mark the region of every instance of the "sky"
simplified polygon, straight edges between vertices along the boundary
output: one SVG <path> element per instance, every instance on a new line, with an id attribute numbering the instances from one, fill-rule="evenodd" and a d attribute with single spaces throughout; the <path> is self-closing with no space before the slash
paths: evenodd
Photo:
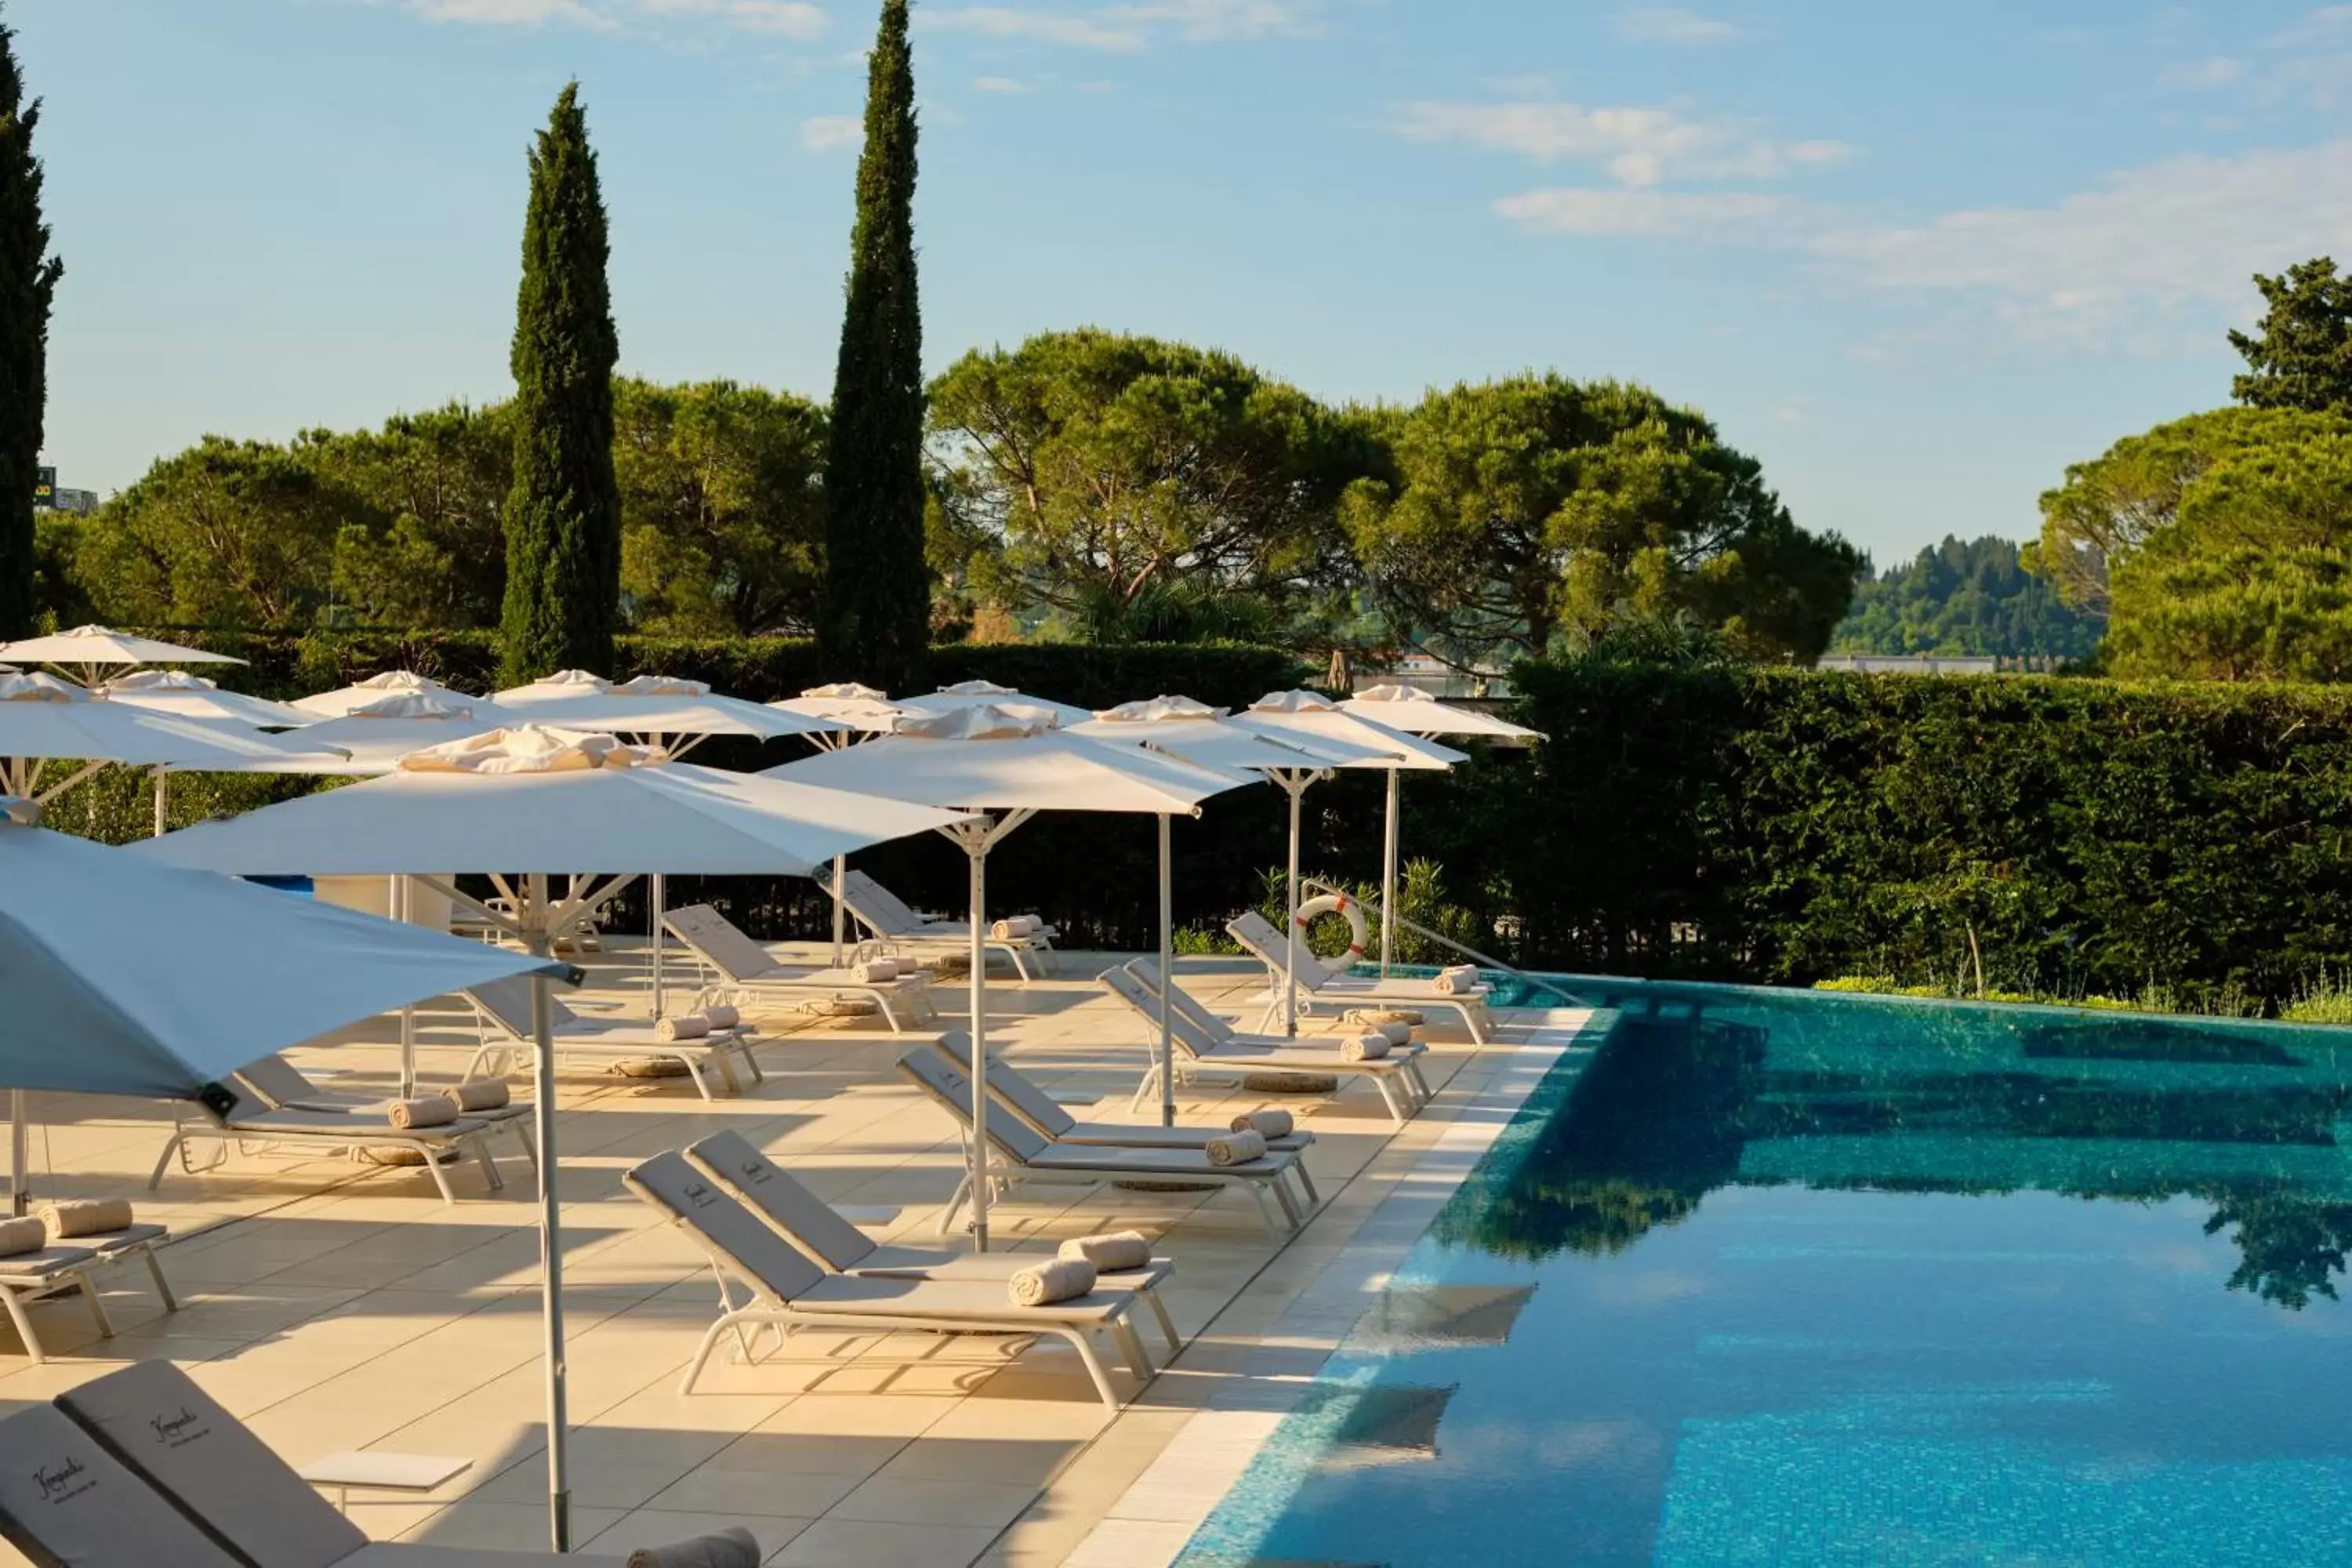
<path id="1" fill-rule="evenodd" d="M 2235 360 L 2224 334 L 2259 311 L 2251 277 L 2331 249 L 2352 263 L 2352 6 L 2296 0 L 1975 0 L 1965 5 L 1856 0 L 918 0 L 915 47 L 924 141 L 917 216 L 929 363 L 1084 324 L 1215 344 L 1326 399 L 1411 401 L 1428 387 L 1536 370 L 1639 381 L 1710 415 L 1727 441 L 1757 456 L 1802 525 L 1842 531 L 1885 565 L 1947 533 L 2032 536 L 2038 494 L 2123 435 L 2226 401 Z M 664 381 L 725 377 L 824 397 L 831 382 L 872 0 L 5 0 L 40 121 L 54 245 L 68 265 L 52 328 L 47 454 L 64 485 L 110 492 L 206 432 L 264 439 L 505 394 L 529 142 L 565 80 L 580 80 L 610 209 L 623 370 Z"/>

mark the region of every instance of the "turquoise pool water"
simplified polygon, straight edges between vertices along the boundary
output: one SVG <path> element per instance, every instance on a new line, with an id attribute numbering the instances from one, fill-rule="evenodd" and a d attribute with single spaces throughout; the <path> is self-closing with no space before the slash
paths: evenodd
<path id="1" fill-rule="evenodd" d="M 1574 979 L 1568 987 L 1623 1016 L 1600 1050 L 1552 1072 L 1181 1560 L 1185 1568 L 1661 1564 L 1661 1568 L 2114 1564 L 2196 1567 L 2352 1563 L 2352 1316 L 2337 1298 L 2352 1238 L 2352 1031 Z"/>

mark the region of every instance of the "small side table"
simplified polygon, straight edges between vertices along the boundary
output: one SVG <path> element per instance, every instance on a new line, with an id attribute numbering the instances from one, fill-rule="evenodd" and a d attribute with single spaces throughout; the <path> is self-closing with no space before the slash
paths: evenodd
<path id="1" fill-rule="evenodd" d="M 333 1489 L 338 1510 L 347 1511 L 349 1490 L 355 1489 L 420 1494 L 429 1492 L 470 1469 L 474 1461 L 469 1458 L 348 1449 L 331 1454 L 299 1468 L 300 1479 L 317 1487 Z"/>

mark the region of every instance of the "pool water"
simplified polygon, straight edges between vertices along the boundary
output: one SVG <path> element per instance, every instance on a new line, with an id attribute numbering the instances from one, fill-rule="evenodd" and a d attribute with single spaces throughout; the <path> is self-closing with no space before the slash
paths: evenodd
<path id="1" fill-rule="evenodd" d="M 1599 1051 L 1562 1059 L 1180 1559 L 1185 1568 L 1500 1565 L 2191 1565 L 2352 1563 L 2352 1316 L 2336 1298 L 2352 1239 L 2352 1030 L 1577 979 L 1570 989 L 1622 1014 Z"/>

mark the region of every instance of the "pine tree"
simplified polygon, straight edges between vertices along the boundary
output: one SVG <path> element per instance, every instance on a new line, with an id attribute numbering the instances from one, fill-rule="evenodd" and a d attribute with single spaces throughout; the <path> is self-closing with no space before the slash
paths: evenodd
<path id="1" fill-rule="evenodd" d="M 54 290 L 64 271 L 62 262 L 47 253 L 51 236 L 41 212 L 42 168 L 32 150 L 41 104 L 25 101 L 24 84 L 14 49 L 15 29 L 0 26 L 0 637 L 19 637 L 35 630 L 36 574 L 35 483 L 44 433 L 47 332 Z"/>
<path id="2" fill-rule="evenodd" d="M 903 692 L 920 682 L 928 656 L 930 582 L 925 558 L 921 330 L 911 211 L 917 178 L 917 129 L 907 0 L 884 0 L 877 38 L 870 58 L 864 146 L 857 171 L 856 218 L 828 447 L 825 601 L 821 631 L 831 673 Z"/>
<path id="3" fill-rule="evenodd" d="M 614 468 L 614 369 L 619 354 L 605 270 L 610 248 L 597 173 L 575 82 L 566 86 L 530 157 L 530 183 L 511 365 L 515 380 L 515 473 L 504 516 L 507 556 L 502 626 L 505 679 L 520 683 L 567 667 L 609 673 L 620 587 L 620 498 Z"/>

